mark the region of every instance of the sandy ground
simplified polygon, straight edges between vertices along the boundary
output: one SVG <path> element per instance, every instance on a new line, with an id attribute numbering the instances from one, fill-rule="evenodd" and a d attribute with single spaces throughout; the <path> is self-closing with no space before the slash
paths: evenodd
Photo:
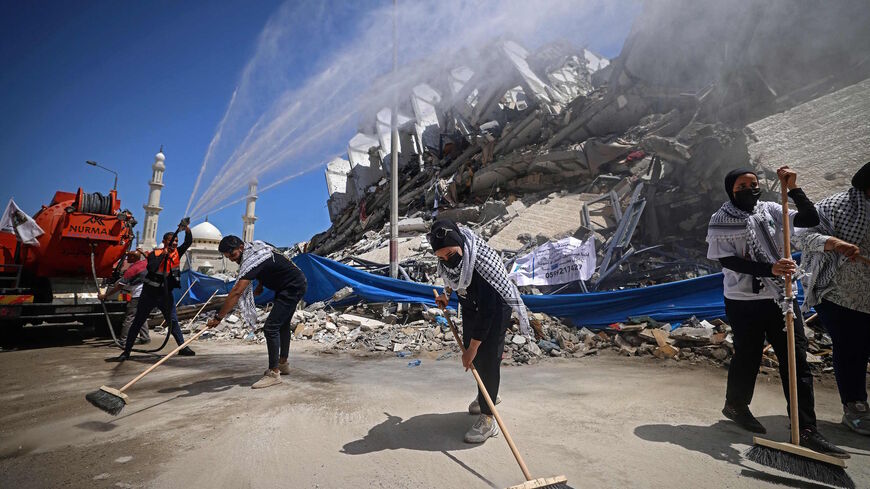
<path id="1" fill-rule="evenodd" d="M 156 360 L 143 354 L 120 366 L 101 361 L 113 351 L 102 341 L 85 341 L 0 352 L 0 488 L 88 487 L 329 488 L 441 488 L 504 487 L 522 482 L 522 477 L 502 436 L 477 446 L 463 444 L 462 435 L 475 419 L 464 412 L 474 393 L 473 379 L 452 359 L 424 358 L 419 367 L 409 367 L 405 358 L 360 359 L 346 355 L 300 352 L 301 344 L 293 344 L 293 372 L 283 385 L 263 390 L 249 389 L 264 369 L 265 346 L 209 342 L 196 345 L 197 357 L 173 358 L 130 390 L 131 401 L 120 415 L 114 418 L 88 405 L 83 394 L 105 384 L 118 387 Z M 566 474 L 572 487 L 710 488 L 821 487 L 764 471 L 740 458 L 752 438 L 720 415 L 726 373 L 723 369 L 604 355 L 600 357 L 547 361 L 534 366 L 503 368 L 501 413 L 535 477 Z M 848 471 L 859 487 L 870 487 L 870 439 L 853 435 L 838 423 L 841 411 L 832 384 L 817 384 L 817 409 L 822 431 L 853 454 Z M 769 430 L 769 439 L 787 439 L 785 408 L 778 380 L 761 376 L 752 408 Z"/>

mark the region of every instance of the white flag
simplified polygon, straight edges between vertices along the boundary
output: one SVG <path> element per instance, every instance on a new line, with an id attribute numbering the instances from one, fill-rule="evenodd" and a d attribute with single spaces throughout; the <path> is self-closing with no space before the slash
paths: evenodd
<path id="1" fill-rule="evenodd" d="M 16 205 L 13 199 L 10 199 L 5 211 L 0 219 L 0 231 L 13 232 L 22 243 L 39 247 L 38 237 L 45 233 L 36 222 Z"/>
<path id="2" fill-rule="evenodd" d="M 570 237 L 554 242 L 545 243 L 531 252 L 517 259 L 511 270 L 510 276 L 518 286 L 531 285 L 549 285 L 562 284 L 581 280 L 585 281 L 591 279 L 596 266 L 596 254 L 593 238 L 583 241 Z"/>

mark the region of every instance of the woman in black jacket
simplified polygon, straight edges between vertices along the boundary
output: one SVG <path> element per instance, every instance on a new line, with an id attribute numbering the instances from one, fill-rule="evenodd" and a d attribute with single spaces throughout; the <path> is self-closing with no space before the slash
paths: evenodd
<path id="1" fill-rule="evenodd" d="M 791 306 L 795 312 L 795 345 L 801 445 L 816 451 L 837 457 L 848 458 L 848 454 L 825 439 L 817 430 L 814 408 L 813 377 L 806 359 L 807 340 L 797 300 L 784 297 L 784 276 L 794 280 L 797 267 L 792 258 L 783 256 L 783 214 L 781 204 L 761 201 L 757 175 L 751 170 L 738 168 L 725 177 L 725 189 L 729 199 L 711 218 L 707 238 L 709 259 L 719 260 L 723 267 L 725 304 L 726 312 L 732 331 L 735 351 L 729 367 L 724 415 L 742 427 L 754 433 L 766 433 L 766 429 L 752 414 L 749 409 L 766 339 L 772 345 L 777 355 L 784 394 L 788 403 L 788 361 L 784 309 Z M 777 173 L 798 210 L 790 212 L 788 225 L 794 227 L 810 227 L 818 224 L 819 217 L 813 204 L 796 184 L 796 172 L 782 166 Z"/>
<path id="2" fill-rule="evenodd" d="M 450 220 L 439 220 L 434 223 L 428 237 L 432 247 L 439 259 L 438 269 L 446 285 L 446 294 L 439 297 L 437 301 L 440 306 L 446 307 L 450 293 L 456 290 L 462 310 L 463 325 L 462 336 L 466 350 L 462 358 L 462 364 L 467 369 L 473 365 L 478 372 L 490 397 L 495 403 L 499 402 L 500 365 L 503 352 L 506 331 L 510 324 L 512 312 L 518 312 L 521 332 L 528 335 L 528 317 L 516 286 L 509 278 L 501 259 L 482 239 L 466 228 L 460 228 Z M 477 399 L 468 407 L 471 414 L 480 414 L 478 420 L 465 436 L 465 441 L 469 443 L 481 443 L 490 437 L 498 435 L 498 428 L 482 393 L 478 392 Z"/>

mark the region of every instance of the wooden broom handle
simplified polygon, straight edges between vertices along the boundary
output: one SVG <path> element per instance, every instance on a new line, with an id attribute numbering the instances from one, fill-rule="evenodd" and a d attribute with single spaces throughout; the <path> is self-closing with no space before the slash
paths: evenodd
<path id="1" fill-rule="evenodd" d="M 204 328 L 192 336 L 176 348 L 147 369 L 132 380 L 118 390 L 122 393 L 163 363 L 180 351 L 210 328 Z M 219 289 L 216 289 L 207 301 L 203 305 L 192 319 L 188 323 L 189 326 L 198 316 L 211 300 L 217 293 Z M 170 334 L 168 330 L 166 334 Z"/>
<path id="2" fill-rule="evenodd" d="M 527 481 L 532 481 L 533 479 L 524 461 L 512 439 L 504 423 L 496 409 L 493 401 L 490 397 L 483 382 L 473 364 L 471 370 L 481 392 L 508 444 L 523 474 Z M 463 343 L 460 338 L 451 318 L 447 314 L 443 307 L 442 309 L 445 313 L 445 317 L 462 353 L 466 351 Z M 433 289 L 436 299 L 441 295 L 434 289 Z"/>
<path id="3" fill-rule="evenodd" d="M 785 294 L 788 305 L 786 316 L 788 368 L 791 443 L 795 445 L 800 445 L 797 384 L 796 365 L 796 360 L 793 305 L 791 301 L 792 291 L 792 279 L 791 274 L 785 274 Z M 791 236 L 787 188 L 785 182 L 781 182 L 783 221 L 784 258 L 791 258 L 790 234 Z"/>

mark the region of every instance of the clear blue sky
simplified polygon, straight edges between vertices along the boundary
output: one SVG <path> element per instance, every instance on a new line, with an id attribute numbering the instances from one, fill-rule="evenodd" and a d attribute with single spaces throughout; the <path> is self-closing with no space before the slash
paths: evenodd
<path id="1" fill-rule="evenodd" d="M 83 163 L 91 159 L 119 172 L 118 190 L 123 204 L 142 220 L 154 154 L 163 144 L 167 166 L 160 219 L 160 230 L 171 230 L 181 217 L 207 148 L 264 25 L 281 4 L 279 0 L 153 1 L 3 2 L 0 11 L 0 102 L 4 114 L 0 121 L 0 152 L 3 156 L 0 195 L 3 205 L 10 196 L 30 215 L 49 202 L 55 190 L 105 192 L 111 189 L 112 175 Z M 315 170 L 259 197 L 256 237 L 282 246 L 306 239 L 330 226 L 325 204 L 327 196 L 322 170 Z M 241 234 L 242 202 L 209 217 L 226 234 Z M 309 38 L 297 40 L 310 55 L 312 65 L 328 53 L 317 52 L 318 44 Z M 608 46 L 590 46 L 608 56 L 618 55 L 621 42 Z M 336 25 L 350 25 L 351 21 L 338 9 L 333 20 Z M 340 149 L 348 138 L 341 134 L 333 146 Z M 631 15 L 620 28 L 627 31 Z M 310 70 L 300 67 L 300 77 Z"/>

